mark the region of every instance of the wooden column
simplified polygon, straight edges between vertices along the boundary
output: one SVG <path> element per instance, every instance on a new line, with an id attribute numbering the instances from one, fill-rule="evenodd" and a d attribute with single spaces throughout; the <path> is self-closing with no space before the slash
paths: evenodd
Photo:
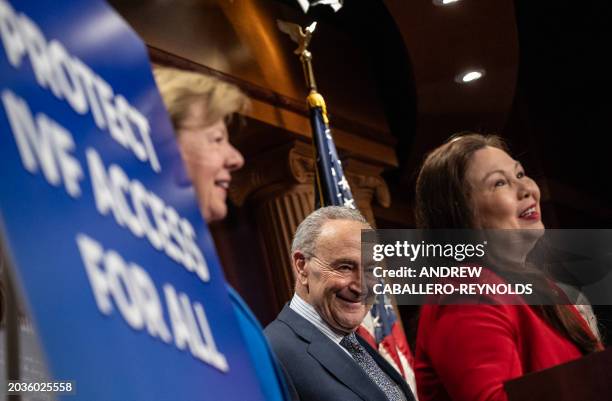
<path id="1" fill-rule="evenodd" d="M 358 208 L 374 229 L 376 225 L 373 209 L 373 201 L 375 200 L 380 205 L 384 207 L 389 207 L 391 203 L 391 199 L 388 187 L 381 175 L 384 169 L 383 167 L 368 163 L 353 158 L 349 158 L 343 161 L 343 166 Z"/>
<path id="2" fill-rule="evenodd" d="M 290 251 L 292 237 L 300 222 L 314 210 L 314 162 L 312 156 L 312 149 L 310 145 L 296 140 L 250 158 L 246 166 L 235 174 L 233 189 L 230 194 L 234 202 L 239 205 L 244 204 L 254 210 L 260 246 L 264 250 L 266 270 L 271 281 L 272 298 L 278 310 L 289 300 L 293 293 L 294 278 L 291 266 Z"/>

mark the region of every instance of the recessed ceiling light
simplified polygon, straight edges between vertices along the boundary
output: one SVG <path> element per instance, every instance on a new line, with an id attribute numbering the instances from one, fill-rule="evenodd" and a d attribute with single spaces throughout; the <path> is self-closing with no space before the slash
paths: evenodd
<path id="1" fill-rule="evenodd" d="M 475 70 L 471 70 L 465 71 L 459 74 L 455 77 L 455 81 L 462 84 L 472 82 L 477 80 L 481 78 L 485 75 L 485 71 L 482 69 L 477 69 Z"/>
<path id="2" fill-rule="evenodd" d="M 461 1 L 459 0 L 432 0 L 435 6 L 444 6 Z"/>

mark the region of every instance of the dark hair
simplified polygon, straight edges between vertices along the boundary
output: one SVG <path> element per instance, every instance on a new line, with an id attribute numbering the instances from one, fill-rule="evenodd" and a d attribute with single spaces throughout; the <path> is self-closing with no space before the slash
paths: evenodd
<path id="1" fill-rule="evenodd" d="M 426 157 L 417 179 L 416 186 L 416 198 L 415 213 L 417 227 L 435 229 L 442 228 L 446 229 L 465 228 L 473 227 L 473 213 L 469 205 L 469 187 L 464 180 L 469 161 L 474 152 L 488 146 L 499 148 L 507 152 L 507 146 L 500 137 L 493 135 L 484 136 L 477 134 L 464 132 L 452 136 L 447 142 L 434 150 Z"/>
<path id="2" fill-rule="evenodd" d="M 465 177 L 470 159 L 475 152 L 488 146 L 498 148 L 508 152 L 508 148 L 503 139 L 495 135 L 483 135 L 467 132 L 462 132 L 451 137 L 447 142 L 430 152 L 425 159 L 417 178 L 416 188 L 415 216 L 417 228 L 436 229 L 466 229 L 474 226 L 474 212 L 470 205 L 470 188 Z M 533 305 L 532 307 L 544 320 L 576 345 L 585 354 L 601 349 L 601 344 L 577 314 L 567 305 Z M 538 281 L 545 282 L 547 279 L 542 272 L 536 273 Z"/>

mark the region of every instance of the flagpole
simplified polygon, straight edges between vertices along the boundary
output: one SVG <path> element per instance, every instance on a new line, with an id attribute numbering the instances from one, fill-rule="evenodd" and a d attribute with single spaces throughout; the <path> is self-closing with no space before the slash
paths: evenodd
<path id="1" fill-rule="evenodd" d="M 312 117 L 314 108 L 320 108 L 323 121 L 326 125 L 330 123 L 327 114 L 326 105 L 323 96 L 317 92 L 317 88 L 312 63 L 312 54 L 305 46 L 304 49 L 300 55 L 305 80 L 309 93 L 306 99 L 311 115 L 311 124 L 314 132 L 316 129 L 316 123 Z M 321 178 L 318 172 L 320 170 L 315 168 L 315 178 L 317 189 L 315 196 L 317 197 L 316 202 L 320 206 L 325 205 L 325 192 L 322 187 Z M 317 138 L 320 137 L 313 132 L 313 156 L 315 161 L 317 161 Z"/>
<path id="2" fill-rule="evenodd" d="M 299 56 L 301 63 L 308 94 L 306 98 L 310 114 L 310 121 L 312 130 L 313 148 L 313 156 L 317 165 L 315 172 L 316 193 L 315 198 L 316 207 L 328 205 L 344 205 L 348 201 L 350 206 L 354 204 L 350 190 L 347 185 L 348 196 L 335 197 L 331 195 L 337 192 L 336 183 L 325 173 L 321 177 L 321 172 L 326 172 L 342 170 L 340 166 L 325 155 L 332 153 L 337 156 L 335 146 L 332 144 L 333 150 L 326 142 L 326 138 L 331 136 L 329 128 L 329 120 L 325 101 L 322 95 L 318 92 L 312 61 L 312 53 L 307 49 L 316 27 L 316 21 L 304 29 L 297 24 L 277 20 L 277 24 L 280 30 L 289 35 L 298 46 L 294 53 Z"/>
<path id="3" fill-rule="evenodd" d="M 326 106 L 323 96 L 318 92 L 312 64 L 312 53 L 308 50 L 305 47 L 300 56 L 306 84 L 310 94 L 307 96 L 307 100 L 309 108 L 320 107 L 322 111 L 323 119 L 326 124 L 330 124 L 328 119 Z"/>

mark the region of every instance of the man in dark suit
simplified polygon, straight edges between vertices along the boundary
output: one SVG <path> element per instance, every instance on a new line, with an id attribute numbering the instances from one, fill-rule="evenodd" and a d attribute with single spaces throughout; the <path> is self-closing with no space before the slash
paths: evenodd
<path id="1" fill-rule="evenodd" d="M 285 306 L 277 318 L 264 331 L 272 347 L 291 378 L 302 401 L 346 401 L 357 400 L 380 401 L 414 401 L 413 396 L 406 382 L 380 355 L 355 333 L 370 307 L 364 301 L 366 292 L 361 269 L 361 229 L 371 228 L 359 212 L 348 208 L 331 206 L 316 210 L 299 225 L 292 244 L 292 263 L 296 279 L 295 294 L 290 303 Z"/>

